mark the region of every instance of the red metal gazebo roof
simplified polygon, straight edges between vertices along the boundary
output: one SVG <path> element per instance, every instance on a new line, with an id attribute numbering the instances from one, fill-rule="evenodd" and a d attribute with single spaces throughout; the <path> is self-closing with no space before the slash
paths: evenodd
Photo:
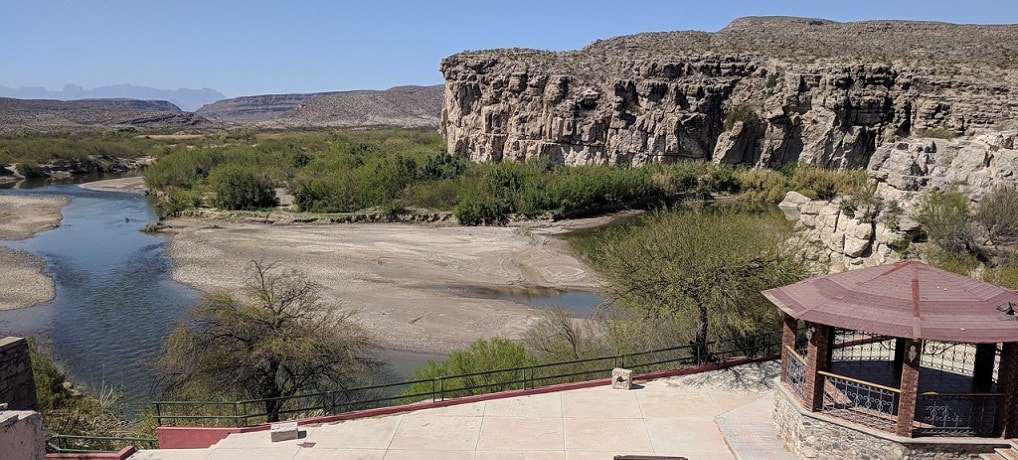
<path id="1" fill-rule="evenodd" d="M 905 261 L 898 263 L 821 276 L 762 292 L 766 297 L 786 313 L 799 319 L 826 325 L 896 337 L 970 343 L 1018 342 L 1018 316 L 1010 316 L 997 309 L 1011 302 L 1018 310 L 1018 293 L 987 283 L 932 267 L 916 261 Z"/>

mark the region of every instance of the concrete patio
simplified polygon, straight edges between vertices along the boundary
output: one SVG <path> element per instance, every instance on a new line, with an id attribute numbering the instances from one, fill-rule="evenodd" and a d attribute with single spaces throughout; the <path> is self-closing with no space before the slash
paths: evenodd
<path id="1" fill-rule="evenodd" d="M 776 361 L 706 373 L 641 382 L 631 390 L 614 390 L 607 386 L 490 400 L 331 424 L 300 426 L 300 439 L 271 443 L 268 431 L 234 434 L 207 449 L 140 451 L 131 460 L 310 459 L 609 459 L 618 454 L 673 455 L 696 459 L 794 459 L 774 436 L 772 417 L 773 394 L 770 388 L 777 373 Z"/>

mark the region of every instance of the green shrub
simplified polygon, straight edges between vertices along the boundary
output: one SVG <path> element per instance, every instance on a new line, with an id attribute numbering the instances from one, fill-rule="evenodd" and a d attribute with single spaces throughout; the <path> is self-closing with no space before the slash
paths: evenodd
<path id="1" fill-rule="evenodd" d="M 860 187 L 866 184 L 867 177 L 865 171 L 860 169 L 846 170 L 834 170 L 811 165 L 800 165 L 791 172 L 790 181 L 795 189 L 804 195 L 823 200 L 828 200 L 840 195 L 848 195 L 856 193 Z"/>
<path id="2" fill-rule="evenodd" d="M 215 195 L 213 203 L 217 207 L 230 210 L 247 210 L 278 206 L 278 200 L 275 193 L 275 184 L 266 175 L 255 168 L 236 165 L 225 165 L 212 170 L 207 181 Z"/>
<path id="3" fill-rule="evenodd" d="M 162 218 L 174 216 L 183 211 L 188 209 L 197 208 L 202 205 L 202 193 L 199 191 L 186 190 L 175 187 L 165 187 L 156 205 L 156 211 L 158 216 Z"/>
<path id="4" fill-rule="evenodd" d="M 777 171 L 766 169 L 737 170 L 734 175 L 740 191 L 740 198 L 753 201 L 780 202 L 784 197 L 790 186 L 787 182 L 785 175 Z"/>
<path id="5" fill-rule="evenodd" d="M 15 166 L 17 173 L 26 178 L 32 179 L 33 178 L 43 178 L 48 177 L 48 175 L 43 167 L 35 163 L 20 163 Z"/>
<path id="6" fill-rule="evenodd" d="M 411 400 L 421 400 L 428 396 L 413 396 L 428 394 L 433 390 L 432 381 L 437 378 L 523 367 L 534 364 L 536 360 L 533 354 L 520 343 L 501 337 L 496 337 L 489 340 L 479 340 L 473 343 L 467 348 L 454 351 L 442 362 L 429 361 L 427 365 L 414 371 L 413 379 L 426 381 L 412 385 L 403 393 Z M 520 374 L 517 370 L 445 379 L 441 383 L 445 398 L 496 392 L 520 388 Z"/>
<path id="7" fill-rule="evenodd" d="M 744 103 L 732 107 L 726 114 L 724 122 L 724 130 L 727 131 L 731 130 L 734 126 L 736 122 L 742 122 L 748 125 L 758 125 L 761 121 L 760 117 L 757 112 L 757 105 L 749 103 Z"/>
<path id="8" fill-rule="evenodd" d="M 475 226 L 478 225 L 502 225 L 506 223 L 510 214 L 512 214 L 512 209 L 507 202 L 498 200 L 491 197 L 486 197 L 469 195 L 462 198 L 455 206 L 453 213 L 461 225 Z"/>
<path id="9" fill-rule="evenodd" d="M 921 198 L 913 218 L 920 224 L 930 240 L 949 253 L 963 254 L 974 248 L 972 230 L 969 225 L 968 198 L 962 193 L 956 190 L 950 190 L 944 191 L 933 189 Z"/>

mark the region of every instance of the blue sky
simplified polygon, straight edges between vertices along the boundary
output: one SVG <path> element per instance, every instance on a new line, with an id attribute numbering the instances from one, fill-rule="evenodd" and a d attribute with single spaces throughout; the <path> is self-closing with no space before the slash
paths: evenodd
<path id="1" fill-rule="evenodd" d="M 474 1 L 380 0 L 347 1 L 169 0 L 92 1 L 0 0 L 0 86 L 41 86 L 56 90 L 71 82 L 87 88 L 124 83 L 168 89 L 210 87 L 231 97 L 253 94 L 387 88 L 396 85 L 442 83 L 437 67 L 442 57 L 467 49 L 522 47 L 558 50 L 576 49 L 596 39 L 649 31 L 694 30 L 716 31 L 738 16 L 787 15 L 850 21 L 873 19 L 904 19 L 987 24 L 1018 23 L 1018 4 L 1013 0 L 930 0 L 829 2 L 825 0 L 704 0 L 690 2 L 676 0 Z"/>

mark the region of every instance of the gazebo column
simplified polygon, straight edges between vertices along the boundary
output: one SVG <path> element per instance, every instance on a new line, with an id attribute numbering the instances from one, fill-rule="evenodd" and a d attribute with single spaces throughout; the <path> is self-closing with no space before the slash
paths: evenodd
<path id="1" fill-rule="evenodd" d="M 982 343 L 976 345 L 976 349 L 973 366 L 973 392 L 990 392 L 992 388 L 992 377 L 994 361 L 996 356 L 996 343 Z"/>
<path id="2" fill-rule="evenodd" d="M 781 359 L 781 382 L 786 382 L 788 362 L 792 358 L 788 356 L 788 349 L 794 350 L 797 325 L 797 319 L 786 313 L 784 317 L 782 333 L 782 347 L 780 351 Z"/>
<path id="3" fill-rule="evenodd" d="M 923 345 L 922 340 L 905 340 L 904 352 L 899 385 L 899 396 L 897 418 L 895 434 L 904 437 L 912 437 L 914 420 L 916 411 L 918 393 L 919 375 Z"/>
<path id="4" fill-rule="evenodd" d="M 809 344 L 806 359 L 805 380 L 805 389 L 804 393 L 807 399 L 804 403 L 805 407 L 814 412 L 821 410 L 823 402 L 824 386 L 824 377 L 817 371 L 828 371 L 830 366 L 828 350 L 829 342 L 828 338 L 832 335 L 832 327 L 825 325 L 813 323 L 808 323 Z"/>
<path id="5" fill-rule="evenodd" d="M 1013 438 L 1018 437 L 1018 384 L 1015 380 L 1018 376 L 1018 343 L 1003 343 L 999 367 L 998 384 L 1003 386 L 1003 396 L 1000 400 L 997 412 L 997 425 L 1002 434 L 1002 438 Z"/>

